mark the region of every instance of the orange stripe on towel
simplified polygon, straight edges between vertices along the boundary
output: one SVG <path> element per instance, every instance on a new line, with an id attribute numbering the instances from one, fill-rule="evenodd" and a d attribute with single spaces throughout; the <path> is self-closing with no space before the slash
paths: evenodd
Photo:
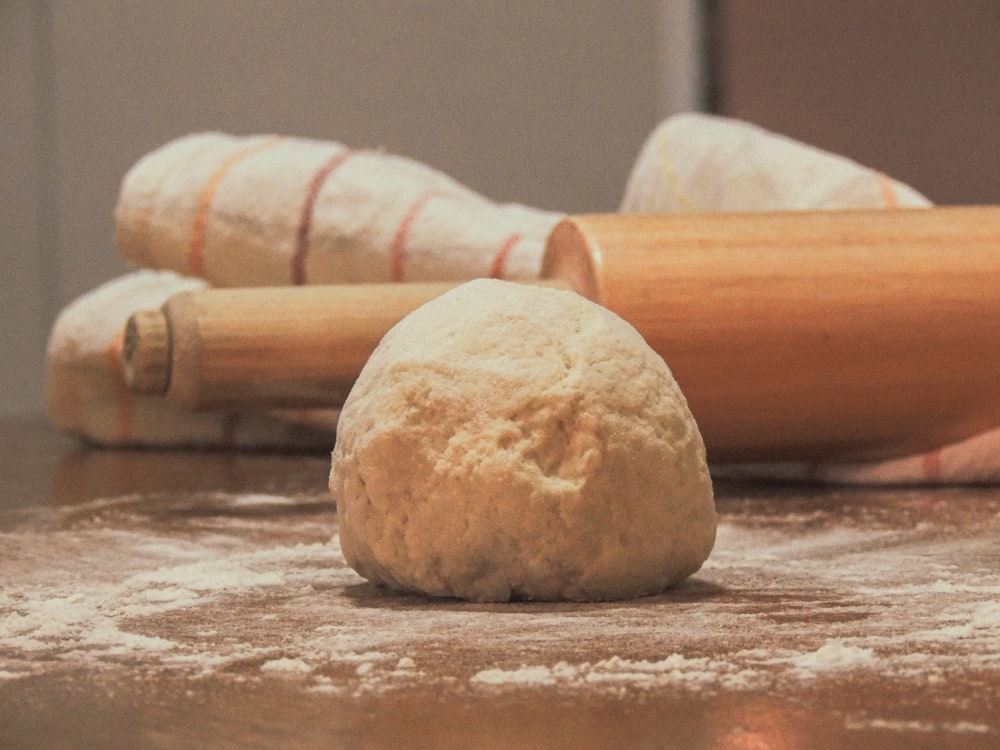
<path id="1" fill-rule="evenodd" d="M 932 482 L 940 482 L 942 478 L 942 452 L 940 448 L 929 452 L 923 455 L 921 461 L 923 474 L 923 478 L 927 481 Z"/>
<path id="2" fill-rule="evenodd" d="M 503 279 L 506 261 L 512 250 L 522 238 L 521 233 L 514 233 L 505 240 L 496 254 L 493 260 L 490 271 L 490 278 L 499 279 Z"/>
<path id="3" fill-rule="evenodd" d="M 676 201 L 684 211 L 693 212 L 697 210 L 697 206 L 691 199 L 683 188 L 674 168 L 669 146 L 669 139 L 666 130 L 663 130 L 658 142 L 658 151 L 663 175 Z"/>
<path id="4" fill-rule="evenodd" d="M 428 190 L 421 194 L 409 207 L 396 231 L 390 248 L 389 261 L 390 280 L 394 282 L 401 282 L 405 280 L 406 245 L 412 225 L 419 214 L 431 199 L 442 194 L 440 190 Z"/>
<path id="5" fill-rule="evenodd" d="M 886 208 L 898 208 L 900 205 L 894 181 L 884 173 L 876 172 L 876 176 L 881 194 L 883 203 Z"/>
<path id="6" fill-rule="evenodd" d="M 317 171 L 310 182 L 302 208 L 297 229 L 296 245 L 291 264 L 291 284 L 300 285 L 307 283 L 306 262 L 309 251 L 309 236 L 315 204 L 319 193 L 329 176 L 335 171 L 356 152 L 346 148 L 333 154 Z"/>
<path id="7" fill-rule="evenodd" d="M 132 442 L 134 437 L 135 397 L 129 390 L 124 379 L 124 370 L 122 362 L 122 355 L 124 339 L 124 329 L 113 336 L 106 349 L 107 365 L 112 374 L 115 387 L 115 407 L 117 411 L 115 433 L 117 442 L 125 444 Z"/>
<path id="8" fill-rule="evenodd" d="M 206 182 L 199 195 L 193 225 L 191 239 L 188 250 L 188 267 L 189 275 L 200 278 L 204 278 L 204 248 L 206 240 L 209 211 L 214 200 L 220 183 L 232 167 L 248 158 L 269 148 L 285 139 L 279 137 L 275 137 L 245 147 L 231 154 L 221 162 Z"/>

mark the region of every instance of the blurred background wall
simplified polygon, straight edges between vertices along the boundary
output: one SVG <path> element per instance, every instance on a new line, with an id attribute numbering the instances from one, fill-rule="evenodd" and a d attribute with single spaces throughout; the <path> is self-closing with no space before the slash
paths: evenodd
<path id="1" fill-rule="evenodd" d="M 710 5 L 712 88 L 710 105 L 718 112 L 748 120 L 828 150 L 844 154 L 911 184 L 938 204 L 1000 203 L 1000 3 L 996 0 L 792 0 L 720 0 Z"/>
<path id="2" fill-rule="evenodd" d="M 0 246 L 4 271 L 0 278 L 0 413 L 42 411 L 44 343 L 55 315 L 70 300 L 126 270 L 114 249 L 112 213 L 121 177 L 139 157 L 171 139 L 191 132 L 278 133 L 340 141 L 354 147 L 377 147 L 424 161 L 494 199 L 571 212 L 615 210 L 633 159 L 646 135 L 669 113 L 700 108 L 743 118 L 876 166 L 943 202 L 999 202 L 1000 107 L 1000 4 L 992 0 L 848 0 L 832 3 L 815 0 L 288 0 L 1 0 L 0 5 Z"/>
<path id="3" fill-rule="evenodd" d="M 0 143 L 3 274 L 0 413 L 43 409 L 42 375 L 45 339 L 56 312 L 75 297 L 127 269 L 114 250 L 112 213 L 122 175 L 139 157 L 171 139 L 191 132 L 276 133 L 340 141 L 354 147 L 376 147 L 424 161 L 492 198 L 565 211 L 613 211 L 617 206 L 629 167 L 645 136 L 665 113 L 701 107 L 700 5 L 694 0 L 609 2 L 602 0 L 150 0 L 3 0 L 0 4 Z"/>

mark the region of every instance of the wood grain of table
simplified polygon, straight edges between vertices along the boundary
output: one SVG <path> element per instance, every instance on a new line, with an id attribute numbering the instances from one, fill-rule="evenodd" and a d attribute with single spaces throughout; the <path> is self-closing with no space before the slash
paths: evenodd
<path id="1" fill-rule="evenodd" d="M 390 593 L 366 583 L 345 565 L 336 540 L 336 510 L 326 488 L 330 457 L 202 451 L 129 451 L 86 448 L 58 435 L 40 418 L 0 422 L 4 450 L 0 458 L 0 748 L 194 747 L 371 748 L 542 748 L 653 747 L 704 748 L 992 748 L 1000 747 L 1000 488 L 848 488 L 717 481 L 720 533 L 711 559 L 690 581 L 661 595 L 623 602 L 478 604 Z"/>

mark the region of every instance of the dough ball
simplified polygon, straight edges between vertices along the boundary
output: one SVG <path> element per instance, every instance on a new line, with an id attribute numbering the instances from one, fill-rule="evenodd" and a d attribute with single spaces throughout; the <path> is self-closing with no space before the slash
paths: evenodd
<path id="1" fill-rule="evenodd" d="M 716 515 L 702 437 L 666 364 L 630 325 L 610 311 L 571 292 L 484 279 L 466 283 L 412 312 L 386 335 L 362 371 L 342 410 L 329 483 L 338 505 L 340 540 L 347 562 L 364 577 L 392 588 L 480 601 L 535 600 L 609 600 L 657 593 L 697 571 L 715 544 Z"/>

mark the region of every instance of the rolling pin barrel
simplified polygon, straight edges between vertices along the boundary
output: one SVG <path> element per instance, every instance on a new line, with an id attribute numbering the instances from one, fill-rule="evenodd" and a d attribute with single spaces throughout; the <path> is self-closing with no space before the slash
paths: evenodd
<path id="1" fill-rule="evenodd" d="M 631 322 L 670 366 L 701 429 L 712 460 L 865 459 L 911 454 L 961 440 L 1000 425 L 1000 207 L 949 207 L 928 209 L 650 216 L 589 216 L 565 220 L 552 232 L 542 274 L 568 278 L 580 291 Z"/>
<path id="2" fill-rule="evenodd" d="M 634 216 L 602 215 L 567 218 L 550 235 L 541 270 L 549 285 L 574 289 L 627 319 L 668 363 L 687 398 L 713 461 L 885 458 L 933 448 L 1000 426 L 1000 357 L 994 353 L 1000 337 L 1000 208 L 952 208 L 906 210 Z M 455 285 L 446 283 L 189 291 L 171 299 L 159 314 L 133 317 L 125 344 L 126 370 L 133 390 L 161 394 L 186 409 L 338 406 L 383 334 L 407 313 Z"/>

